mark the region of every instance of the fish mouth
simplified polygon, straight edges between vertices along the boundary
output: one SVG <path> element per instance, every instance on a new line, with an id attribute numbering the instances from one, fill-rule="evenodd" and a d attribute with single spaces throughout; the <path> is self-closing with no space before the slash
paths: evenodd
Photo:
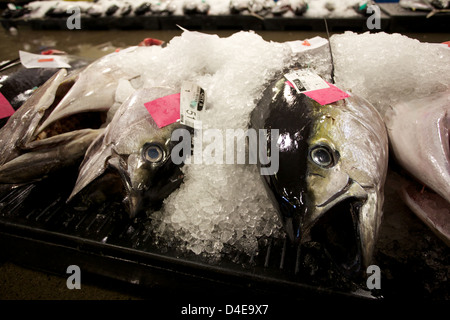
<path id="1" fill-rule="evenodd" d="M 293 242 L 301 246 L 311 243 L 319 244 L 323 251 L 337 270 L 348 277 L 358 276 L 362 270 L 370 265 L 381 219 L 381 209 L 383 202 L 383 194 L 370 186 L 364 186 L 349 178 L 342 188 L 320 204 L 314 203 L 313 196 L 305 197 L 305 206 L 292 206 L 290 210 L 292 218 L 284 219 L 286 233 Z M 284 216 L 289 213 L 285 211 Z"/>
<path id="2" fill-rule="evenodd" d="M 133 174 L 138 173 L 142 175 L 142 171 L 134 170 L 128 167 L 128 159 L 129 155 L 116 155 L 109 160 L 110 168 L 115 171 L 122 185 L 122 202 L 126 207 L 130 218 L 133 218 L 149 210 L 156 210 L 160 209 L 164 199 L 180 186 L 184 179 L 184 175 L 179 167 L 174 164 L 170 161 L 165 162 L 163 166 L 153 170 L 146 170 L 140 184 L 136 185 L 133 182 Z"/>
<path id="3" fill-rule="evenodd" d="M 338 268 L 346 274 L 354 274 L 360 271 L 363 263 L 363 257 L 362 246 L 359 228 L 361 209 L 366 202 L 365 198 L 349 197 L 339 201 L 335 204 L 319 217 L 309 229 L 309 241 L 320 243 L 323 249 Z"/>

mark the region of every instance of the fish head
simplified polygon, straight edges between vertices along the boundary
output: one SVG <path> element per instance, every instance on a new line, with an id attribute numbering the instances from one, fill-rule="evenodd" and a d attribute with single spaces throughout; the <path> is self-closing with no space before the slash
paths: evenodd
<path id="1" fill-rule="evenodd" d="M 293 242 L 302 243 L 309 241 L 319 242 L 338 265 L 348 272 L 356 272 L 369 264 L 373 251 L 382 215 L 383 199 L 383 188 L 387 170 L 388 152 L 387 133 L 383 122 L 377 111 L 365 101 L 355 96 L 323 106 L 303 94 L 299 94 L 282 79 L 269 89 L 252 115 L 252 123 L 258 123 L 258 127 L 279 129 L 275 151 L 272 143 L 268 141 L 268 153 L 278 152 L 278 171 L 272 175 L 262 176 L 269 195 L 276 207 L 287 234 Z"/>
<path id="2" fill-rule="evenodd" d="M 153 117 L 145 107 L 145 103 L 176 93 L 175 89 L 167 87 L 152 87 L 137 90 L 123 102 L 116 112 L 113 118 L 103 132 L 89 147 L 80 168 L 77 180 L 68 201 L 76 197 L 96 203 L 103 201 L 105 197 L 117 199 L 125 204 L 130 217 L 134 217 L 140 212 L 160 206 L 163 199 L 176 189 L 182 182 L 183 176 L 181 169 L 185 158 L 191 149 L 191 142 L 190 137 L 192 130 L 178 122 L 178 121 L 160 128 Z M 182 140 L 172 141 L 172 135 L 179 128 L 182 133 Z M 182 145 L 174 151 L 175 147 Z M 166 108 L 166 105 L 159 105 Z"/>
<path id="3" fill-rule="evenodd" d="M 121 154 L 114 152 L 109 160 L 109 164 L 118 171 L 126 193 L 124 201 L 128 206 L 130 217 L 133 217 L 143 210 L 158 206 L 171 193 L 180 186 L 184 177 L 180 166 L 173 162 L 171 157 L 172 149 L 177 143 L 171 140 L 171 132 L 177 128 L 181 128 L 180 123 L 174 123 L 161 129 L 150 136 L 142 137 L 136 148 L 130 154 Z"/>
<path id="4" fill-rule="evenodd" d="M 380 118 L 373 110 L 369 110 L 371 117 L 360 117 L 360 112 L 355 112 L 354 108 L 367 108 L 363 101 L 353 96 L 329 105 L 316 106 L 314 119 L 310 136 L 308 140 L 306 184 L 308 197 L 307 212 L 299 225 L 311 240 L 321 242 L 337 263 L 346 270 L 355 271 L 370 264 L 382 216 L 382 210 L 384 199 L 383 189 L 387 168 L 388 153 L 386 131 Z"/>

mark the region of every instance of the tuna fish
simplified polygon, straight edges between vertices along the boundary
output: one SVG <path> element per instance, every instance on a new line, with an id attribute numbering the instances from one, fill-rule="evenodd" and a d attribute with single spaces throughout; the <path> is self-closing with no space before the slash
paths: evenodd
<path id="1" fill-rule="evenodd" d="M 165 87 L 155 87 L 148 89 L 139 89 L 120 106 L 111 122 L 105 130 L 89 148 L 80 169 L 79 175 L 69 201 L 91 184 L 95 184 L 101 187 L 102 181 L 121 181 L 116 185 L 122 185 L 117 191 L 127 205 L 130 217 L 133 217 L 145 209 L 160 205 L 162 200 L 166 197 L 182 183 L 183 177 L 180 166 L 173 163 L 171 156 L 172 149 L 177 143 L 171 140 L 172 133 L 175 129 L 185 127 L 178 122 L 159 128 L 150 114 L 145 107 L 144 103 L 175 93 L 173 89 Z M 105 193 L 110 193 L 109 188 Z"/>
<path id="2" fill-rule="evenodd" d="M 279 152 L 279 170 L 275 174 L 262 176 L 269 195 L 277 209 L 287 235 L 295 243 L 301 244 L 310 241 L 319 242 L 341 269 L 350 273 L 357 272 L 370 264 L 382 218 L 384 197 L 383 193 L 388 164 L 388 140 L 385 126 L 379 114 L 367 101 L 354 95 L 334 103 L 323 106 L 303 94 L 299 94 L 281 77 L 267 88 L 251 115 L 251 126 L 256 129 L 279 129 L 279 135 L 276 150 L 271 150 L 270 134 L 267 141 L 268 155 Z"/>
<path id="3" fill-rule="evenodd" d="M 44 178 L 48 175 L 61 169 L 75 164 L 82 159 L 87 148 L 102 129 L 99 128 L 103 124 L 101 115 L 81 113 L 78 118 L 73 117 L 68 121 L 61 121 L 39 133 L 37 129 L 39 125 L 52 111 L 54 106 L 62 99 L 73 84 L 70 78 L 66 79 L 67 71 L 63 68 L 53 76 L 32 95 L 17 112 L 12 115 L 6 124 L 0 131 L 0 183 L 13 185 L 30 183 Z"/>

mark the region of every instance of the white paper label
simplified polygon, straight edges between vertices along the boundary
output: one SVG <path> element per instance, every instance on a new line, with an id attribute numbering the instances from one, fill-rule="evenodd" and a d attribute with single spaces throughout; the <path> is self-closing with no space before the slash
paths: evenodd
<path id="1" fill-rule="evenodd" d="M 23 51 L 19 51 L 20 60 L 23 66 L 27 68 L 72 68 L 66 61 L 66 57 L 58 55 L 42 55 L 34 54 Z"/>
<path id="2" fill-rule="evenodd" d="M 303 40 L 292 41 L 286 42 L 289 46 L 291 49 L 293 53 L 297 53 L 306 51 L 321 47 L 328 44 L 328 40 L 325 39 L 318 36 L 315 37 L 311 39 Z"/>
<path id="3" fill-rule="evenodd" d="M 204 112 L 206 105 L 206 94 L 204 90 L 196 84 L 188 81 L 184 81 L 181 86 L 180 99 L 180 123 L 194 128 L 194 121 L 201 121 L 203 112 Z"/>
<path id="4" fill-rule="evenodd" d="M 329 84 L 319 76 L 313 72 L 309 70 L 295 70 L 284 75 L 287 80 L 292 84 L 298 93 L 300 93 L 317 90 L 329 88 Z"/>

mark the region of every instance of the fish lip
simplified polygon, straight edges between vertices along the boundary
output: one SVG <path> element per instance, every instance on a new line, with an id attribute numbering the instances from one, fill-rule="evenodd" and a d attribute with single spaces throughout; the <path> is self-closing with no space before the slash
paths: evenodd
<path id="1" fill-rule="evenodd" d="M 339 198 L 345 194 L 350 188 L 354 181 L 352 180 L 354 179 L 349 178 L 346 185 L 338 192 L 336 193 L 324 202 L 316 206 L 319 208 L 325 207 L 332 203 L 337 199 L 339 201 L 340 201 Z"/>

